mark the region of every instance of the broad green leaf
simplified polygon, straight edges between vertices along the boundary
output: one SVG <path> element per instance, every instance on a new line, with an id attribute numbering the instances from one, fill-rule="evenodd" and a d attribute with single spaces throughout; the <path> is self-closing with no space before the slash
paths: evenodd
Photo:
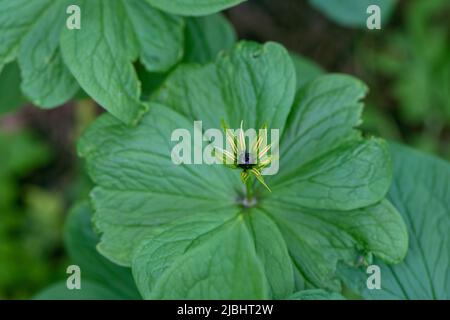
<path id="1" fill-rule="evenodd" d="M 322 289 L 309 289 L 311 290 L 306 290 L 297 292 L 290 296 L 289 299 L 292 300 L 346 300 L 343 296 L 339 294 L 334 292 L 330 292 Z"/>
<path id="2" fill-rule="evenodd" d="M 356 27 L 365 28 L 367 19 L 371 15 L 367 12 L 367 8 L 371 5 L 376 5 L 380 7 L 382 24 L 386 24 L 390 17 L 395 7 L 397 0 L 310 0 L 311 4 L 329 18 L 341 25 L 348 27 Z"/>
<path id="3" fill-rule="evenodd" d="M 175 261 L 160 278 L 153 289 L 151 297 L 155 299 L 263 299 L 268 297 L 263 268 L 257 258 L 252 239 L 241 216 L 222 231 L 208 237 L 205 243 L 198 244 Z"/>
<path id="4" fill-rule="evenodd" d="M 367 87 L 360 81 L 352 77 L 344 75 L 324 75 L 309 83 L 298 92 L 286 125 L 286 129 L 280 145 L 280 172 L 274 179 L 283 179 L 285 174 L 323 155 L 333 149 L 346 142 L 360 139 L 360 133 L 354 128 L 361 123 L 361 115 L 363 104 L 359 101 L 367 94 Z"/>
<path id="5" fill-rule="evenodd" d="M 21 42 L 18 59 L 22 74 L 22 90 L 31 100 L 36 105 L 47 108 L 58 106 L 72 98 L 79 89 L 78 85 L 65 65 L 59 50 L 59 44 L 60 32 L 65 22 L 66 16 L 62 14 L 66 7 L 68 1 L 54 1 L 48 4 L 48 9 L 34 21 L 33 27 L 28 32 Z"/>
<path id="6" fill-rule="evenodd" d="M 87 202 L 81 202 L 70 211 L 65 224 L 64 233 L 64 240 L 66 248 L 71 258 L 71 261 L 80 267 L 83 279 L 88 279 L 112 291 L 123 299 L 139 299 L 140 297 L 133 280 L 130 269 L 118 266 L 109 261 L 98 253 L 96 246 L 100 240 L 98 236 L 92 229 L 92 225 L 91 221 L 92 215 L 90 207 Z"/>
<path id="7" fill-rule="evenodd" d="M 15 1 L 5 0 L 0 0 L 0 28 L 2 31 L 0 34 L 0 71 L 5 64 L 13 61 L 17 57 L 21 42 L 29 30 L 31 28 L 32 28 L 37 17 L 43 14 L 49 5 L 51 1 L 40 0 L 36 1 L 19 0 Z"/>
<path id="8" fill-rule="evenodd" d="M 24 99 L 20 90 L 20 69 L 16 63 L 11 63 L 6 65 L 2 71 L 0 71 L 0 115 L 13 111 L 25 104 L 26 100 Z"/>
<path id="9" fill-rule="evenodd" d="M 338 280 L 334 275 L 338 261 L 344 261 L 350 265 L 356 265 L 360 256 L 370 252 L 389 263 L 399 263 L 406 254 L 408 240 L 405 226 L 399 214 L 391 204 L 385 200 L 378 204 L 360 209 L 348 211 L 330 211 L 309 209 L 300 207 L 295 199 L 283 195 L 276 197 L 265 199 L 263 210 L 275 221 L 284 237 L 297 275 L 297 286 L 302 289 L 312 286 L 336 290 L 340 288 Z"/>
<path id="10" fill-rule="evenodd" d="M 209 235 L 216 233 L 228 223 L 236 218 L 237 208 L 234 213 L 227 211 L 216 211 L 214 215 L 208 214 L 191 214 L 165 226 L 155 236 L 144 239 L 135 250 L 133 256 L 133 273 L 140 291 L 145 298 L 149 298 L 157 280 L 166 270 L 190 248 L 191 248 L 197 243 L 204 243 Z"/>
<path id="11" fill-rule="evenodd" d="M 28 1 L 24 0 L 11 1 L 7 0 L 0 0 L 0 27 L 2 31 L 0 35 L 0 71 L 3 65 L 18 58 L 22 73 L 22 89 L 34 104 L 43 107 L 53 107 L 63 103 L 72 97 L 79 88 L 63 62 L 58 48 L 60 32 L 65 20 L 64 9 L 68 2 L 64 0 L 59 1 L 45 0 Z"/>
<path id="12" fill-rule="evenodd" d="M 218 53 L 223 50 L 231 48 L 236 41 L 236 35 L 232 26 L 223 15 L 218 14 L 208 16 L 195 18 L 190 18 L 186 19 L 185 55 L 183 59 L 186 62 L 195 62 L 204 64 L 215 60 Z"/>
<path id="13" fill-rule="evenodd" d="M 106 1 L 96 0 L 80 0 L 74 2 L 81 7 L 83 17 L 81 30 L 64 30 L 62 35 L 61 44 L 64 60 L 84 90 L 112 114 L 128 124 L 135 124 L 148 108 L 140 99 L 140 85 L 132 63 L 140 56 L 142 62 L 149 69 L 155 71 L 164 71 L 181 58 L 181 39 L 184 25 L 180 19 L 163 14 L 141 1 L 133 0 L 126 1 L 118 0 Z"/>
<path id="14" fill-rule="evenodd" d="M 166 14 L 148 5 L 145 1 L 139 0 L 122 0 L 124 4 L 133 27 L 140 47 L 140 59 L 148 71 L 161 72 L 169 70 L 174 64 L 180 60 L 183 55 L 183 40 L 184 21 L 178 17 Z M 131 41 L 132 35 L 130 33 L 127 40 Z"/>
<path id="15" fill-rule="evenodd" d="M 261 210 L 256 209 L 246 216 L 248 222 L 249 228 L 254 239 L 256 252 L 265 269 L 272 299 L 283 299 L 290 295 L 294 289 L 294 277 L 293 268 L 286 244 L 281 233 L 278 229 L 276 224 Z"/>
<path id="16" fill-rule="evenodd" d="M 285 179 L 273 185 L 272 189 L 283 195 L 295 198 L 299 205 L 314 208 L 346 210 L 350 210 L 374 204 L 383 198 L 389 190 L 392 172 L 389 152 L 386 144 L 383 140 L 375 139 L 361 141 L 355 141 L 345 144 L 314 160 L 288 173 L 282 173 Z"/>
<path id="17" fill-rule="evenodd" d="M 279 45 L 242 42 L 227 53 L 221 54 L 216 62 L 201 66 L 180 66 L 165 82 L 150 109 L 138 127 L 129 127 L 109 115 L 101 116 L 79 142 L 79 154 L 86 158 L 89 172 L 96 185 L 91 195 L 95 211 L 94 221 L 102 236 L 99 246 L 100 252 L 119 264 L 130 266 L 144 298 L 287 298 L 295 291 L 317 286 L 339 291 L 339 282 L 335 274 L 336 264 L 342 262 L 355 266 L 362 257 L 377 256 L 389 263 L 399 262 L 404 257 L 407 246 L 407 236 L 404 223 L 395 208 L 384 198 L 390 179 L 390 160 L 384 143 L 376 139 L 363 139 L 354 127 L 359 124 L 362 105 L 359 101 L 366 92 L 365 85 L 350 77 L 334 75 L 320 77 L 302 88 L 294 105 L 295 73 L 288 53 Z M 248 208 L 243 201 L 244 186 L 239 178 L 239 172 L 220 165 L 196 164 L 176 165 L 171 158 L 172 148 L 182 140 L 171 135 L 180 128 L 192 151 L 200 152 L 207 143 L 199 139 L 206 128 L 219 128 L 222 117 L 234 129 L 243 120 L 247 127 L 259 128 L 266 120 L 272 128 L 286 129 L 280 144 L 292 152 L 288 163 L 282 160 L 280 173 L 272 179 L 273 193 L 256 190 L 256 207 Z M 307 186 L 315 181 L 316 199 Z M 194 120 L 203 121 L 203 128 L 195 127 Z M 189 161 L 195 161 L 188 150 L 184 150 Z M 246 272 L 235 271 L 235 265 Z M 300 188 L 305 194 L 297 194 Z M 219 286 L 225 289 L 217 292 Z"/>
<path id="18" fill-rule="evenodd" d="M 206 15 L 208 14 L 215 13 L 238 4 L 243 2 L 246 0 L 173 0 L 169 1 L 165 0 L 145 0 L 150 4 L 155 7 L 168 12 L 181 15 L 194 16 Z"/>
<path id="19" fill-rule="evenodd" d="M 118 300 L 122 299 L 122 296 L 118 295 L 107 288 L 97 283 L 87 280 L 83 280 L 81 286 L 80 290 L 75 289 L 70 291 L 67 287 L 66 282 L 62 282 L 54 284 L 43 290 L 37 294 L 32 298 L 35 300 Z"/>
<path id="20" fill-rule="evenodd" d="M 308 83 L 316 78 L 320 75 L 324 74 L 324 70 L 318 65 L 312 61 L 295 53 L 291 53 L 290 55 L 293 62 L 296 73 L 297 83 L 297 90 L 301 88 Z"/>
<path id="21" fill-rule="evenodd" d="M 421 153 L 400 145 L 392 144 L 391 149 L 394 161 L 394 182 L 389 193 L 389 198 L 399 211 L 406 222 L 410 240 L 408 253 L 403 263 L 393 266 L 387 265 L 376 259 L 374 263 L 381 266 L 381 290 L 365 290 L 363 297 L 373 299 L 439 299 L 446 300 L 450 299 L 450 279 L 449 275 L 450 255 L 450 164 L 432 156 Z"/>
<path id="22" fill-rule="evenodd" d="M 204 128 L 221 128 L 221 119 L 225 120 L 232 128 L 238 128 L 242 120 L 246 128 L 262 128 L 264 123 L 268 123 L 270 127 L 282 130 L 294 97 L 295 83 L 295 73 L 292 62 L 286 50 L 278 44 L 268 43 L 262 46 L 252 42 L 240 42 L 230 53 L 220 55 L 215 63 L 204 66 L 182 66 L 176 69 L 168 79 L 158 94 L 157 101 L 169 107 L 190 119 L 202 119 Z"/>

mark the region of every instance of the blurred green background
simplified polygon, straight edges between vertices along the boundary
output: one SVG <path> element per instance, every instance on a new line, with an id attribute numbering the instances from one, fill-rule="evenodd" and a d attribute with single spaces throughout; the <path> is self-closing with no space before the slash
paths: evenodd
<path id="1" fill-rule="evenodd" d="M 355 75 L 368 84 L 370 93 L 366 100 L 363 128 L 367 134 L 375 134 L 450 159 L 450 30 L 448 20 L 450 16 L 450 0 L 405 0 L 394 3 L 381 31 L 358 27 L 358 22 L 345 23 L 347 10 L 340 16 L 339 8 L 323 13 L 308 1 L 290 0 L 251 0 L 224 13 L 237 30 L 239 38 L 261 41 L 278 41 L 300 56 L 294 58 L 300 76 L 308 74 L 308 78 L 323 72 L 341 72 Z M 20 91 L 20 72 L 16 64 L 12 62 L 0 73 L 0 299 L 27 299 L 47 285 L 64 277 L 68 261 L 63 245 L 62 230 L 67 210 L 78 200 L 87 198 L 91 185 L 76 154 L 76 139 L 101 111 L 94 103 L 80 93 L 79 99 L 52 110 L 41 110 L 30 105 Z M 142 77 L 143 87 L 152 88 L 161 78 Z"/>

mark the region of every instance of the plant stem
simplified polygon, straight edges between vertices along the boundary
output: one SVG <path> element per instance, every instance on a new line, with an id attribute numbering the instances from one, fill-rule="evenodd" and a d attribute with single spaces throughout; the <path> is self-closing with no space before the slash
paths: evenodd
<path id="1" fill-rule="evenodd" d="M 253 180 L 252 176 L 249 176 L 246 181 L 245 186 L 246 184 L 246 198 L 248 203 L 251 203 L 253 194 Z"/>

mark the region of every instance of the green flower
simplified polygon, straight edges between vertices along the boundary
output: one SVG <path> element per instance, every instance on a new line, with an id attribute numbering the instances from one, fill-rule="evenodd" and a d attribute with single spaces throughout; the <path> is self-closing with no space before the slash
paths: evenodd
<path id="1" fill-rule="evenodd" d="M 300 290 L 317 287 L 335 291 L 341 290 L 339 279 L 340 266 L 357 266 L 361 256 L 368 257 L 372 255 L 388 263 L 399 263 L 405 255 L 408 245 L 406 228 L 401 216 L 385 197 L 391 183 L 392 170 L 389 151 L 385 142 L 374 138 L 365 139 L 355 127 L 361 122 L 362 100 L 368 89 L 357 79 L 343 75 L 325 75 L 313 80 L 296 92 L 296 75 L 290 56 L 284 48 L 274 43 L 262 45 L 242 41 L 232 51 L 220 55 L 216 62 L 204 66 L 188 65 L 177 67 L 155 95 L 149 111 L 137 127 L 129 127 L 110 115 L 101 116 L 80 140 L 79 153 L 86 158 L 89 171 L 96 185 L 92 193 L 95 226 L 103 234 L 97 250 L 119 264 L 131 267 L 140 291 L 145 298 L 162 299 L 174 298 L 195 299 L 247 299 L 285 298 Z M 279 129 L 279 173 L 264 178 L 272 193 L 258 183 L 243 189 L 241 172 L 252 173 L 253 166 L 232 170 L 222 165 L 194 164 L 175 165 L 171 159 L 171 151 L 175 143 L 170 139 L 174 130 L 184 127 L 191 137 L 200 134 L 191 128 L 193 121 L 202 120 L 205 136 L 212 135 L 209 128 L 220 128 L 221 118 L 234 129 L 243 122 L 247 128 L 264 128 L 264 122 L 268 120 L 271 129 Z M 203 150 L 205 142 L 194 138 L 193 151 Z M 245 154 L 246 147 L 237 149 L 231 156 L 235 160 Z M 249 187 L 252 193 L 253 202 L 242 202 Z"/>
<path id="2" fill-rule="evenodd" d="M 241 120 L 241 127 L 235 135 L 223 121 L 222 125 L 228 142 L 231 148 L 231 151 L 217 147 L 215 147 L 216 155 L 220 161 L 228 167 L 241 170 L 241 180 L 248 186 L 247 191 L 248 196 L 251 189 L 251 179 L 249 179 L 251 174 L 269 191 L 271 191 L 269 187 L 265 182 L 261 172 L 261 170 L 270 165 L 275 156 L 269 153 L 272 145 L 268 145 L 263 142 L 267 139 L 267 126 L 264 126 L 262 130 L 259 130 L 252 145 L 247 145 L 244 133 L 243 122 Z"/>

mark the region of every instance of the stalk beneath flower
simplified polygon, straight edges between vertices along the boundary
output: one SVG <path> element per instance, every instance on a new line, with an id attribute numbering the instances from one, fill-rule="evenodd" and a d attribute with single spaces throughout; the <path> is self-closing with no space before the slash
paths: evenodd
<path id="1" fill-rule="evenodd" d="M 245 196 L 247 203 L 251 203 L 253 199 L 253 178 L 250 176 L 249 176 L 246 181 L 245 184 L 246 188 L 246 192 Z"/>

